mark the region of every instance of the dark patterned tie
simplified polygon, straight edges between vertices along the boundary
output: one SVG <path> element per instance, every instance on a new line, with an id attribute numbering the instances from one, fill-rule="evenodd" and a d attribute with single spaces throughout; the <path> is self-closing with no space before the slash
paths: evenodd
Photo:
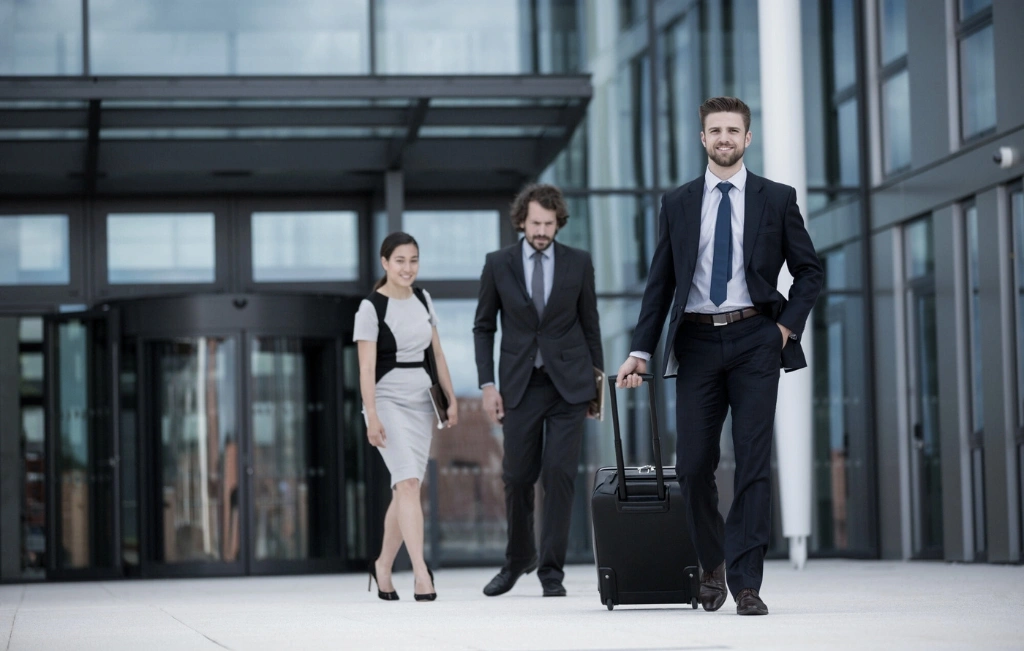
<path id="1" fill-rule="evenodd" d="M 540 252 L 533 253 L 534 264 L 533 273 L 531 281 L 531 293 L 534 304 L 538 314 L 539 318 L 543 317 L 545 305 L 545 294 L 544 271 L 542 261 L 544 255 Z M 540 350 L 538 348 L 534 366 L 539 369 L 544 363 Z"/>
<path id="2" fill-rule="evenodd" d="M 731 216 L 731 204 L 729 193 L 733 186 L 730 182 L 721 182 L 717 186 L 721 193 L 721 200 L 718 209 L 713 246 L 713 262 L 709 295 L 711 300 L 716 306 L 720 306 L 727 298 L 727 285 L 732 273 L 732 239 Z"/>

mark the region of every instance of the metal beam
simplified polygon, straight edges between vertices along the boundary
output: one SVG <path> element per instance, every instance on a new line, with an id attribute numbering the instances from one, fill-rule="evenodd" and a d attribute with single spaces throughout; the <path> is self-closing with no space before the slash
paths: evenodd
<path id="1" fill-rule="evenodd" d="M 84 165 L 84 192 L 88 195 L 95 194 L 98 167 L 99 145 L 99 134 L 101 122 L 101 100 L 90 100 L 88 114 L 88 132 Z"/>
<path id="2" fill-rule="evenodd" d="M 0 100 L 102 100 L 217 99 L 364 99 L 368 100 L 420 98 L 484 98 L 559 99 L 592 97 L 592 88 L 589 75 L 500 76 L 496 75 L 461 75 L 457 76 L 380 76 L 252 77 L 0 77 Z"/>
<path id="3" fill-rule="evenodd" d="M 410 109 L 404 137 L 394 139 L 390 142 L 388 152 L 388 170 L 397 170 L 401 168 L 404 154 L 408 146 L 418 139 L 420 129 L 423 124 L 430 103 L 430 99 L 420 99 L 414 108 Z"/>

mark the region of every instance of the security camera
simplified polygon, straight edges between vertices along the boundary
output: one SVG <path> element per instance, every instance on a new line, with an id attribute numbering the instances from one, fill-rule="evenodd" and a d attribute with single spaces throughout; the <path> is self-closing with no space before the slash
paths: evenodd
<path id="1" fill-rule="evenodd" d="M 993 160 L 1000 168 L 1007 169 L 1022 161 L 1021 152 L 1014 147 L 1004 146 L 999 148 L 993 156 Z"/>

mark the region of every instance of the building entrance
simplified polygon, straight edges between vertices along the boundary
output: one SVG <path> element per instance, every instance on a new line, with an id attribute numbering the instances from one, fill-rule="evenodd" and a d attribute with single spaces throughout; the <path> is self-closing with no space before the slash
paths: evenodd
<path id="1" fill-rule="evenodd" d="M 54 487 L 48 539 L 55 545 L 49 569 L 56 575 L 201 576 L 336 571 L 365 562 L 366 492 L 367 467 L 362 433 L 358 426 L 357 367 L 350 329 L 358 301 L 338 297 L 193 295 L 185 297 L 123 301 L 90 313 L 49 317 L 47 329 L 51 458 Z"/>

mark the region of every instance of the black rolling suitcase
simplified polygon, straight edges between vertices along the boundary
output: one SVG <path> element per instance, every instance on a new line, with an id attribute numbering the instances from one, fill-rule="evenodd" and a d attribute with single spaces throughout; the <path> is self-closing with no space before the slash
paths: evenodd
<path id="1" fill-rule="evenodd" d="M 674 468 L 662 465 L 653 376 L 642 375 L 649 389 L 655 466 L 624 467 L 616 398 L 615 377 L 608 376 L 617 467 L 602 467 L 597 471 L 591 505 L 594 534 L 594 547 L 601 601 L 611 610 L 619 604 L 645 604 L 690 603 L 695 610 L 698 606 L 699 583 L 697 554 L 690 536 L 687 515 Z"/>

